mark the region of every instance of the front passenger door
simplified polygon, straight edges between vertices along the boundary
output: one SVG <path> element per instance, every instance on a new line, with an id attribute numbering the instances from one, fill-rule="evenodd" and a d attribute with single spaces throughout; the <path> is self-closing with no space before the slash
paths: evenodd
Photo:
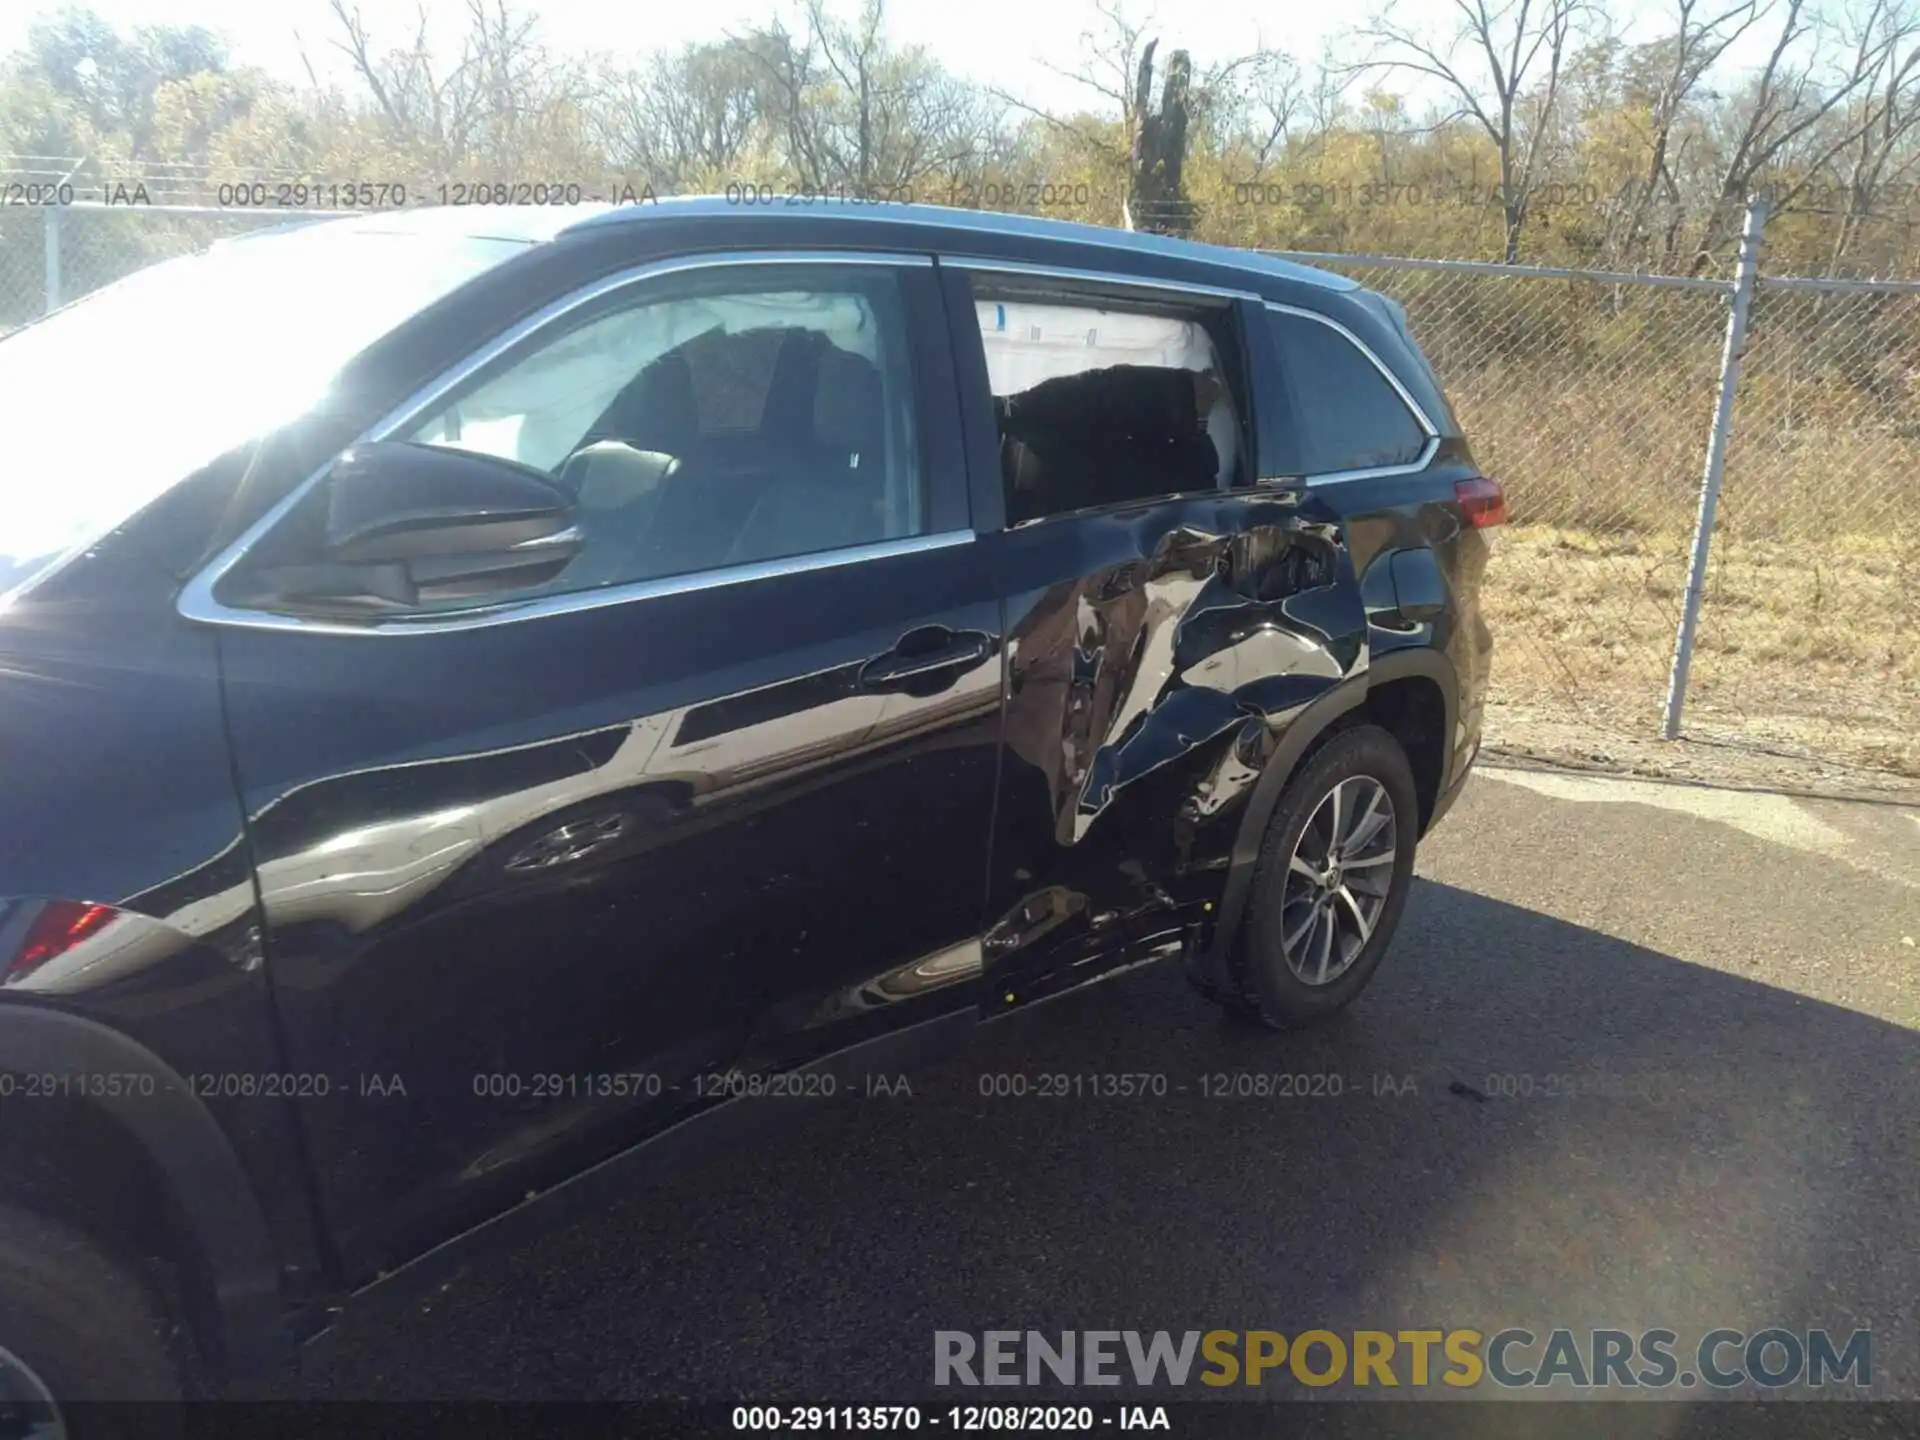
<path id="1" fill-rule="evenodd" d="M 236 767 L 248 811 L 290 1071 L 328 1077 L 295 1092 L 330 1230 L 353 1277 L 371 1274 L 712 1099 L 708 1076 L 733 1064 L 785 1067 L 873 1029 L 875 1016 L 970 1005 L 968 946 L 980 930 L 999 731 L 1000 610 L 968 524 L 951 362 L 931 265 L 912 258 L 836 256 L 767 263 L 677 261 L 586 292 L 421 403 L 382 438 L 480 451 L 545 471 L 573 496 L 584 548 L 558 577 L 521 594 L 445 599 L 351 623 L 229 609 L 219 617 Z M 260 549 L 301 533 L 298 504 Z"/>

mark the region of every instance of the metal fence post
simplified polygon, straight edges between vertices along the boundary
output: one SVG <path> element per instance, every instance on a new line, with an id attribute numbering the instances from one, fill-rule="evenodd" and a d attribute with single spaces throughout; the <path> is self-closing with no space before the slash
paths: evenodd
<path id="1" fill-rule="evenodd" d="M 1750 196 L 1745 215 L 1722 360 L 1715 412 L 1705 464 L 1687 582 L 1666 700 L 1663 733 L 1666 739 L 1678 738 L 1684 704 L 1732 418 L 1768 203 L 1764 196 Z"/>
<path id="2" fill-rule="evenodd" d="M 43 206 L 44 224 L 44 312 L 49 313 L 59 308 L 61 301 L 60 206 L 53 204 Z"/>

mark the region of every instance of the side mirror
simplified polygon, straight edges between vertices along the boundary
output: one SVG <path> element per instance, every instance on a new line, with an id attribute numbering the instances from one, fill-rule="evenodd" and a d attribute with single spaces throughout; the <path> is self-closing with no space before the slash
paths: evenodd
<path id="1" fill-rule="evenodd" d="M 341 456 L 323 484 L 324 507 L 292 545 L 238 577 L 248 603 L 266 608 L 361 613 L 504 593 L 545 583 L 558 575 L 582 548 L 570 498 L 544 473 L 512 461 L 459 449 L 406 442 L 377 442 L 354 447 Z"/>

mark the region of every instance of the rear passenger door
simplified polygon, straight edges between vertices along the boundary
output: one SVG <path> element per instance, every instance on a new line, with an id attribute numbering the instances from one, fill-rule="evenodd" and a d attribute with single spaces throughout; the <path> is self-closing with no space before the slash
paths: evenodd
<path id="1" fill-rule="evenodd" d="M 573 498 L 584 549 L 553 581 L 517 593 L 425 598 L 411 611 L 327 624 L 215 604 L 238 782 L 245 796 L 289 1067 L 328 1078 L 297 1097 L 321 1202 L 346 1268 L 359 1279 L 731 1090 L 719 1075 L 777 1071 L 907 1018 L 971 1007 L 999 736 L 1000 610 L 970 531 L 951 360 L 934 269 L 926 257 L 836 255 L 676 260 L 586 287 L 447 376 L 375 437 L 482 451 L 548 472 Z M 298 548 L 304 516 L 326 499 L 324 479 L 248 544 Z"/>
<path id="2" fill-rule="evenodd" d="M 991 1015 L 1177 946 L 1218 904 L 1246 798 L 1286 726 L 1307 706 L 1364 669 L 1366 624 L 1337 527 L 1296 482 L 1263 469 L 1284 407 L 1254 404 L 1272 367 L 1250 297 L 1204 287 L 942 258 L 969 431 L 976 515 L 998 512 L 980 548 L 1007 602 L 1007 729 L 989 881 L 983 1008 Z"/>

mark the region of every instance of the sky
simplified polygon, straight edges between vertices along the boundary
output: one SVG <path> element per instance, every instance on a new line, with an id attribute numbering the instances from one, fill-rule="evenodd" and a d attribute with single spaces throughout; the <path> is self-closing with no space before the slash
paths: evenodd
<path id="1" fill-rule="evenodd" d="M 888 0 L 886 26 L 897 43 L 922 44 L 953 71 L 1049 110 L 1099 104 L 1098 95 L 1069 77 L 1085 69 L 1083 36 L 1104 24 L 1091 0 Z M 1163 37 L 1162 51 L 1183 45 L 1199 67 L 1264 48 L 1286 50 L 1309 64 L 1327 41 L 1338 38 L 1369 14 L 1365 4 L 1346 0 L 1125 0 L 1125 14 Z M 296 83 L 304 78 L 302 48 L 327 80 L 345 75 L 330 41 L 339 28 L 325 0 L 80 0 L 116 26 L 201 24 L 226 36 L 235 59 Z M 607 52 L 626 59 L 746 29 L 786 7 L 781 0 L 708 0 L 677 4 L 627 0 L 522 0 L 517 8 L 538 14 L 543 37 L 558 50 Z M 56 8 L 46 0 L 9 0 L 0 16 L 0 53 L 18 47 L 33 19 Z M 375 40 L 406 41 L 414 6 L 360 4 Z M 1391 0 L 1395 22 L 1446 31 L 1451 0 Z M 1614 0 L 1611 9 L 1633 39 L 1657 25 L 1672 0 Z M 461 28 L 465 6 L 460 0 L 423 0 L 450 47 Z"/>
<path id="2" fill-rule="evenodd" d="M 1081 35 L 1103 23 L 1090 0 L 890 0 L 886 12 L 887 31 L 899 43 L 926 45 L 948 68 L 1047 108 L 1097 101 L 1094 92 L 1054 72 L 1084 70 Z M 294 82 L 304 77 L 303 50 L 327 79 L 342 73 L 329 43 L 340 28 L 325 0 L 79 0 L 122 29 L 144 24 L 200 24 L 227 36 L 236 60 Z M 624 59 L 744 30 L 783 10 L 798 11 L 778 0 L 702 0 L 696 4 L 664 4 L 657 0 L 556 0 L 527 4 L 517 7 L 537 13 L 543 38 L 560 51 L 606 51 Z M 1268 45 L 1308 56 L 1336 28 L 1339 6 L 1250 5 L 1246 0 L 1171 0 L 1158 6 L 1134 0 L 1125 12 L 1137 21 L 1158 18 L 1163 50 L 1184 44 L 1199 66 Z M 57 8 L 46 0 L 11 0 L 0 17 L 0 53 L 18 47 L 34 19 Z M 363 2 L 359 7 L 376 40 L 406 41 L 411 26 L 412 4 L 377 5 Z M 464 5 L 458 0 L 426 0 L 427 14 L 451 47 L 462 27 Z M 851 14 L 851 0 L 836 9 Z"/>

